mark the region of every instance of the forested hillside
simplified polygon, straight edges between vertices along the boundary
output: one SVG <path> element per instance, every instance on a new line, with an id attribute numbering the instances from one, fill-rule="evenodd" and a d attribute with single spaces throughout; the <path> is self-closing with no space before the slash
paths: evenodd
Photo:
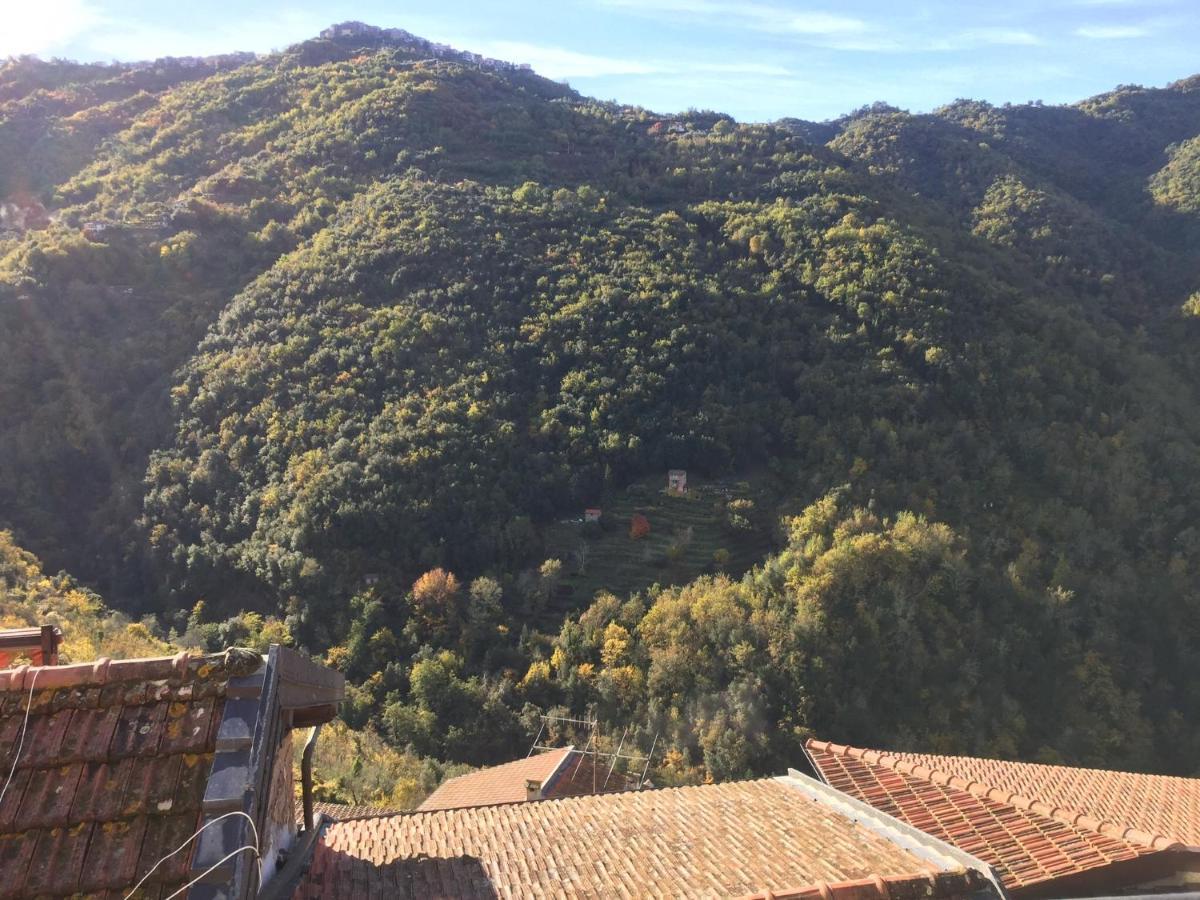
<path id="1" fill-rule="evenodd" d="M 1200 77 L 1155 90 L 1130 85 L 1071 106 L 995 106 L 967 100 L 918 116 L 879 103 L 832 122 L 745 125 L 711 112 L 668 116 L 591 100 L 527 71 L 438 50 L 413 37 L 347 28 L 267 57 L 104 67 L 12 59 L 0 74 L 0 394 L 0 527 L 134 616 L 153 615 L 163 637 L 201 644 L 289 640 L 345 670 L 355 686 L 345 719 L 418 756 L 480 765 L 524 752 L 541 711 L 563 709 L 660 734 L 659 781 L 726 778 L 798 764 L 807 734 L 869 744 L 1197 773 L 1200 688 L 1200 371 Z M 688 470 L 694 507 L 668 510 L 646 491 L 672 468 Z M 576 523 L 586 506 L 610 511 L 600 523 Z M 744 574 L 746 548 L 772 549 Z M 649 542 L 639 519 L 672 535 Z"/>

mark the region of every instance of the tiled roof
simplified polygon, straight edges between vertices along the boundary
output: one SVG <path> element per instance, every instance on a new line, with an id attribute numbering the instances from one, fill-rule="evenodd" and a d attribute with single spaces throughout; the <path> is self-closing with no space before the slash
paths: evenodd
<path id="1" fill-rule="evenodd" d="M 124 896 L 144 872 L 197 829 L 224 702 L 224 686 L 233 675 L 244 674 L 248 660 L 244 656 L 193 657 L 183 654 L 173 658 L 145 659 L 40 668 L 21 667 L 0 672 L 0 785 L 7 777 L 20 747 L 19 761 L 0 807 L 0 896 L 60 897 L 79 893 Z M 182 853 L 157 870 L 141 896 L 157 896 L 162 887 L 179 886 L 186 880 L 190 854 Z M 21 736 L 28 704 L 29 715 L 22 745 Z"/>
<path id="2" fill-rule="evenodd" d="M 637 791 L 395 815 L 328 824 L 293 899 L 380 897 L 739 897 L 771 891 L 777 896 L 859 898 L 959 897 L 984 885 L 976 872 L 929 861 L 813 799 L 783 778 L 725 784 Z"/>
<path id="3" fill-rule="evenodd" d="M 896 753 L 896 758 L 990 785 L 1000 790 L 1037 799 L 1049 806 L 1078 811 L 1108 827 L 1127 829 L 1160 846 L 1174 842 L 1200 847 L 1200 779 L 1131 773 L 1063 766 L 1004 761 L 967 757 Z"/>
<path id="4" fill-rule="evenodd" d="M 544 785 L 566 760 L 572 748 L 568 747 L 534 755 L 507 763 L 482 769 L 449 779 L 436 789 L 418 808 L 423 811 L 518 802 L 527 800 L 526 780 L 535 780 Z"/>
<path id="5" fill-rule="evenodd" d="M 521 802 L 528 799 L 526 781 L 537 781 L 541 786 L 539 800 L 625 790 L 630 782 L 619 772 L 610 772 L 611 767 L 596 757 L 568 747 L 548 751 L 500 765 L 485 768 L 450 779 L 437 788 L 417 809 L 424 811 Z"/>
<path id="6" fill-rule="evenodd" d="M 826 783 L 929 834 L 948 842 L 992 866 L 1008 890 L 1017 890 L 1155 855 L 1175 843 L 1162 837 L 1090 818 L 1072 809 L 999 788 L 978 777 L 962 777 L 942 767 L 899 754 L 891 754 L 810 740 L 806 748 Z"/>
<path id="7" fill-rule="evenodd" d="M 397 807 L 368 805 L 364 804 L 343 804 L 327 802 L 315 802 L 313 806 L 314 816 L 322 815 L 330 820 L 339 821 L 393 814 L 404 810 Z M 303 812 L 301 806 L 297 802 L 297 822 L 303 822 Z"/>

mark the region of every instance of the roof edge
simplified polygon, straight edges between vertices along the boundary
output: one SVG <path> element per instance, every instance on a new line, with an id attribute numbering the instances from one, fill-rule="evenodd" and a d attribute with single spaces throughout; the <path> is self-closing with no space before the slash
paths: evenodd
<path id="1" fill-rule="evenodd" d="M 776 780 L 802 792 L 811 798 L 926 861 L 941 866 L 952 864 L 964 870 L 977 872 L 981 882 L 987 881 L 1001 899 L 1008 896 L 999 877 L 990 865 L 977 857 L 835 788 L 790 768 L 787 776 L 779 776 Z"/>
<path id="2" fill-rule="evenodd" d="M 1155 850 L 1185 849 L 1182 843 L 1165 835 L 1148 832 L 1126 825 L 1096 818 L 1085 813 L 991 786 L 975 779 L 968 779 L 915 763 L 881 751 L 855 747 L 809 738 L 805 744 L 806 753 L 814 750 L 828 752 L 838 756 L 856 759 L 939 785 L 963 791 L 979 798 L 1005 804 L 1059 821 L 1077 828 L 1148 847 Z M 814 758 L 813 762 L 820 773 L 819 765 Z"/>
<path id="3" fill-rule="evenodd" d="M 230 675 L 250 674 L 259 670 L 264 664 L 263 656 L 255 651 L 243 648 L 230 648 L 220 653 L 200 654 L 184 651 L 172 656 L 137 658 L 115 660 L 105 657 L 89 662 L 61 665 L 32 666 L 26 665 L 0 671 L 0 692 L 71 687 L 97 686 L 131 680 L 158 680 L 208 674 L 209 670 L 220 667 L 228 669 Z"/>
<path id="4" fill-rule="evenodd" d="M 666 785 L 633 791 L 610 791 L 599 793 L 544 798 L 535 802 L 539 804 L 567 804 L 599 798 L 607 798 L 632 794 L 651 794 L 672 791 L 690 791 L 715 786 L 703 784 L 689 784 L 687 785 Z M 529 804 L 529 800 L 509 800 L 496 803 L 475 804 L 468 806 L 425 809 L 419 807 L 413 809 L 379 813 L 356 817 L 355 821 L 369 819 L 422 816 L 486 808 Z M 738 779 L 717 783 L 721 785 L 770 782 L 785 776 Z"/>
<path id="5" fill-rule="evenodd" d="M 543 795 L 559 776 L 563 775 L 566 766 L 575 751 L 574 744 L 565 746 L 561 751 L 562 755 L 549 774 L 542 781 L 540 787 L 540 791 Z"/>
<path id="6" fill-rule="evenodd" d="M 918 898 L 934 898 L 963 895 L 978 890 L 980 886 L 970 870 L 962 872 L 892 876 L 873 875 L 861 879 L 832 883 L 821 881 L 799 887 L 764 891 L 744 896 L 741 900 L 806 900 L 813 897 L 822 900 L 863 900 L 873 894 L 883 900 L 914 900 Z"/>

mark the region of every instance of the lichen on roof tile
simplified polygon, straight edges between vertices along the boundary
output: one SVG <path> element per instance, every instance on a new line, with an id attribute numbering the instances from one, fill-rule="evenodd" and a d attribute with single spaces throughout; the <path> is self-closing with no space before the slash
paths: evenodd
<path id="1" fill-rule="evenodd" d="M 0 806 L 0 896 L 63 896 L 111 891 L 124 895 L 145 870 L 195 830 L 201 818 L 200 805 L 215 746 L 214 717 L 219 720 L 225 683 L 236 674 L 244 674 L 254 661 L 247 655 L 222 655 L 213 657 L 170 657 L 0 671 L 0 765 L 10 768 L 18 747 L 22 749 L 14 776 Z M 164 887 L 184 883 L 189 854 L 181 854 L 155 874 L 154 883 Z M 20 739 L 27 707 L 29 712 L 24 744 Z"/>

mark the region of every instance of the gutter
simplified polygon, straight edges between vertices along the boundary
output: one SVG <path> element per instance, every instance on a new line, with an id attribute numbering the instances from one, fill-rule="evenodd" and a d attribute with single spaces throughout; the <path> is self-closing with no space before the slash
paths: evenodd
<path id="1" fill-rule="evenodd" d="M 314 829 L 313 798 L 312 759 L 322 725 L 318 724 L 312 727 L 310 733 L 303 750 L 301 766 L 302 797 L 304 828 L 306 833 L 311 833 Z"/>

